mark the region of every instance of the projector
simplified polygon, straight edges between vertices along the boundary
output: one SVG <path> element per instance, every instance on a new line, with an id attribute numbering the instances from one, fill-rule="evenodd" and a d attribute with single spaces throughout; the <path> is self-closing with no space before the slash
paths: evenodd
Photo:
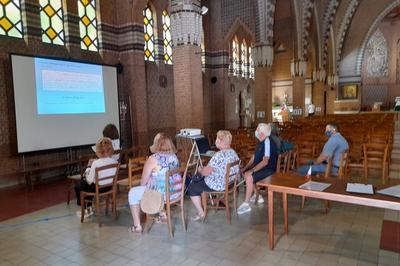
<path id="1" fill-rule="evenodd" d="M 184 128 L 186 129 L 181 129 L 180 131 L 180 135 L 183 136 L 194 136 L 201 135 L 201 129 L 191 128 Z"/>

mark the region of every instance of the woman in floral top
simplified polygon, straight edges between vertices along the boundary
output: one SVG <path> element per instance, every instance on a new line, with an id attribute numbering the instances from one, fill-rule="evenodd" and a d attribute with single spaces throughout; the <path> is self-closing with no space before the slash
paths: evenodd
<path id="1" fill-rule="evenodd" d="M 176 155 L 176 149 L 170 138 L 165 133 L 160 133 L 155 136 L 153 144 L 150 148 L 151 152 L 155 153 L 149 157 L 145 163 L 141 179 L 141 185 L 136 187 L 132 187 L 129 192 L 128 198 L 131 210 L 133 221 L 133 226 L 128 229 L 132 232 L 139 233 L 143 232 L 140 220 L 140 208 L 139 204 L 146 188 L 153 189 L 165 194 L 165 176 L 166 172 L 179 167 L 179 161 Z M 172 200 L 180 197 L 180 193 L 173 193 L 181 190 L 181 184 L 170 187 L 171 197 Z M 176 174 L 169 179 L 170 184 L 174 184 L 182 178 L 179 174 Z"/>
<path id="2" fill-rule="evenodd" d="M 188 191 L 192 201 L 196 208 L 198 213 L 192 220 L 202 220 L 204 217 L 204 211 L 201 204 L 201 200 L 200 196 L 203 191 L 221 191 L 225 190 L 225 183 L 226 165 L 240 159 L 234 150 L 230 148 L 232 137 L 231 132 L 224 130 L 217 131 L 217 137 L 215 142 L 216 146 L 219 150 L 210 160 L 207 166 L 199 169 L 199 173 L 205 178 L 198 182 L 192 182 L 189 186 Z M 235 175 L 239 170 L 239 166 L 236 166 L 231 169 L 231 178 L 230 182 L 234 181 Z"/>

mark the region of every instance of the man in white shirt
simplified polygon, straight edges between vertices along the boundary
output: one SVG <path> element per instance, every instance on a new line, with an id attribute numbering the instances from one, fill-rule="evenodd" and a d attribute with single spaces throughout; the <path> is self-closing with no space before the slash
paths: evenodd
<path id="1" fill-rule="evenodd" d="M 308 107 L 308 117 L 312 118 L 310 117 L 314 116 L 315 112 L 315 105 L 312 103 L 310 103 Z"/>

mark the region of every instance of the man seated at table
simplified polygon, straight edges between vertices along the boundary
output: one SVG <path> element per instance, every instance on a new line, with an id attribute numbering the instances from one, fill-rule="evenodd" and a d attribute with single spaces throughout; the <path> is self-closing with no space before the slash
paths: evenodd
<path id="1" fill-rule="evenodd" d="M 255 195 L 253 195 L 254 189 L 254 185 L 259 181 L 266 178 L 271 175 L 276 171 L 277 160 L 279 155 L 279 151 L 275 142 L 270 138 L 271 132 L 271 128 L 270 124 L 260 123 L 255 131 L 255 135 L 259 142 L 256 147 L 255 153 L 251 158 L 245 167 L 241 170 L 244 174 L 244 178 L 246 183 L 246 191 L 245 200 L 239 207 L 237 211 L 238 214 L 242 214 L 251 211 L 250 202 L 255 202 Z M 258 203 L 264 202 L 263 197 L 259 197 Z"/>
<path id="2" fill-rule="evenodd" d="M 339 162 L 341 154 L 345 151 L 349 149 L 348 141 L 339 133 L 338 128 L 336 124 L 331 123 L 326 125 L 325 134 L 329 139 L 325 144 L 322 152 L 316 160 L 312 161 L 307 165 L 299 166 L 298 172 L 302 175 L 306 175 L 311 165 L 312 170 L 311 175 L 315 175 L 319 173 L 325 173 L 326 168 L 328 159 L 332 157 L 332 167 L 331 171 L 334 173 L 337 173 L 339 168 Z"/>

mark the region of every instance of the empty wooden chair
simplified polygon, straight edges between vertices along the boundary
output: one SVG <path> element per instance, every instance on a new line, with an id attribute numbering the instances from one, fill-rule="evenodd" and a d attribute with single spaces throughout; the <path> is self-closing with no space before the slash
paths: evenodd
<path id="1" fill-rule="evenodd" d="M 88 192 L 82 191 L 80 192 L 81 204 L 81 221 L 83 224 L 85 208 L 89 202 L 94 204 L 94 208 L 97 222 L 99 226 L 101 226 L 100 219 L 100 200 L 105 197 L 105 214 L 108 215 L 108 207 L 110 199 L 111 198 L 112 211 L 115 219 L 117 219 L 116 204 L 117 181 L 119 169 L 119 163 L 115 164 L 112 164 L 101 167 L 95 168 L 95 192 Z"/>
<path id="2" fill-rule="evenodd" d="M 132 186 L 136 186 L 139 185 L 142 171 L 143 171 L 144 163 L 146 162 L 147 158 L 146 156 L 138 156 L 140 157 L 130 158 L 129 157 L 127 165 L 128 171 L 128 177 L 126 178 L 121 179 L 117 181 L 117 184 L 121 186 L 126 186 L 129 190 Z"/>
<path id="3" fill-rule="evenodd" d="M 233 202 L 233 208 L 236 214 L 237 202 L 236 198 L 237 194 L 237 183 L 238 177 L 240 173 L 239 167 L 240 165 L 240 159 L 232 163 L 228 163 L 226 167 L 225 182 L 225 191 L 204 191 L 201 196 L 205 215 L 204 220 L 207 216 L 208 209 L 226 209 L 226 219 L 228 224 L 232 223 L 231 222 L 230 205 L 231 199 L 230 201 L 230 196 L 232 196 Z M 238 171 L 236 172 L 231 171 L 234 167 L 238 167 Z M 212 200 L 213 205 L 208 205 L 208 202 Z M 220 204 L 221 200 L 224 204 L 222 207 Z"/>
<path id="4" fill-rule="evenodd" d="M 364 156 L 364 176 L 366 181 L 368 180 L 369 170 L 372 169 L 381 169 L 381 174 L 382 184 L 385 184 L 387 180 L 389 167 L 388 166 L 388 144 L 363 144 Z"/>

